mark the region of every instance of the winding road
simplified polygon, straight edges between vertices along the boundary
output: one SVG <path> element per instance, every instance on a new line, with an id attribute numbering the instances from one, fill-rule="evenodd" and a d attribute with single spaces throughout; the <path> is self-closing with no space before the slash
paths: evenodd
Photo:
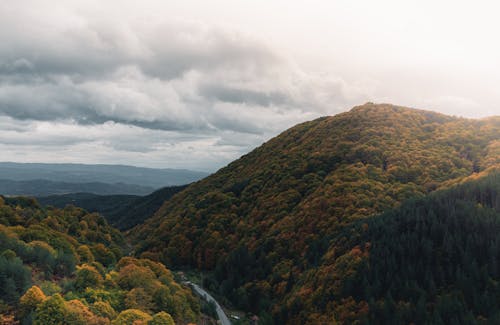
<path id="1" fill-rule="evenodd" d="M 208 302 L 212 302 L 215 304 L 218 317 L 222 325 L 231 325 L 231 322 L 217 301 L 206 291 L 199 286 L 191 282 L 186 282 L 186 284 L 190 285 L 197 294 L 201 296 Z"/>

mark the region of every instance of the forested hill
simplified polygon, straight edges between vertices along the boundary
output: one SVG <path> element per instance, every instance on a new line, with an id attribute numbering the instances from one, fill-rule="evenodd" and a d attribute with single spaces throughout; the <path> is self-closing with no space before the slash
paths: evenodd
<path id="1" fill-rule="evenodd" d="M 406 199 L 424 196 L 441 187 L 449 186 L 457 180 L 482 171 L 500 162 L 500 118 L 477 120 L 451 117 L 431 112 L 383 104 L 379 105 L 369 103 L 333 117 L 325 117 L 295 126 L 212 175 L 194 184 L 165 203 L 153 218 L 132 232 L 138 243 L 136 249 L 142 256 L 160 260 L 170 266 L 195 268 L 211 271 L 212 277 L 207 277 L 206 285 L 244 309 L 258 313 L 262 320 L 282 324 L 319 324 L 363 313 L 367 306 L 354 294 L 343 296 L 326 284 L 341 281 L 351 274 L 350 261 L 339 260 L 338 235 L 358 220 L 395 208 Z M 353 258 L 362 258 L 369 251 L 361 250 L 362 254 Z"/>
<path id="2" fill-rule="evenodd" d="M 67 207 L 63 209 L 43 208 L 32 198 L 5 198 L 0 196 L 0 324 L 32 324 L 36 325 L 59 324 L 84 325 L 161 324 L 185 324 L 198 321 L 200 305 L 189 289 L 175 282 L 172 273 L 161 264 L 150 260 L 123 256 L 129 253 L 122 234 L 107 224 L 104 218 L 75 207 Z"/>

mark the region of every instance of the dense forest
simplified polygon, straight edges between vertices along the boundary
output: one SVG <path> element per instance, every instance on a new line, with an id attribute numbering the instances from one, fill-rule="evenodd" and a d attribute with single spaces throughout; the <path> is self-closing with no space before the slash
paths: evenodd
<path id="1" fill-rule="evenodd" d="M 162 264 L 146 259 L 139 259 L 124 256 L 128 247 L 121 233 L 110 226 L 102 216 L 71 206 L 64 209 L 43 208 L 32 198 L 0 198 L 0 323 L 5 324 L 118 324 L 182 324 L 194 322 L 199 318 L 199 300 L 193 296 L 190 289 L 181 286 L 175 282 L 172 273 Z"/>
<path id="2" fill-rule="evenodd" d="M 72 205 L 80 207 L 90 212 L 97 212 L 106 218 L 111 225 L 121 230 L 127 230 L 143 222 L 150 217 L 160 208 L 163 203 L 182 190 L 186 188 L 185 184 L 184 186 L 173 186 L 160 189 L 146 196 L 124 195 L 100 195 L 89 193 L 75 193 L 60 195 L 55 195 L 40 197 L 36 199 L 42 204 L 63 208 L 67 205 Z"/>
<path id="3" fill-rule="evenodd" d="M 364 218 L 343 229 L 333 241 L 336 250 L 331 272 L 320 277 L 324 281 L 318 282 L 311 288 L 317 310 L 330 309 L 340 323 L 387 324 L 500 324 L 500 266 L 500 169 L 489 171 L 482 176 L 446 190 L 436 192 L 419 199 L 410 199 L 399 208 L 374 217 Z M 300 301 L 290 300 L 288 313 L 300 313 L 302 308 Z M 343 304 L 330 303 L 335 300 Z"/>
<path id="4" fill-rule="evenodd" d="M 378 273 L 381 288 L 372 288 L 352 277 L 358 276 L 360 281 L 373 281 L 369 277 L 365 279 L 356 271 L 371 254 L 369 248 L 352 241 L 353 248 L 338 238 L 362 220 L 396 208 L 405 200 L 422 198 L 435 191 L 453 186 L 465 178 L 484 171 L 500 163 L 500 118 L 477 120 L 451 117 L 436 113 L 388 105 L 377 105 L 368 103 L 349 112 L 304 123 L 290 129 L 212 175 L 192 185 L 166 202 L 153 218 L 131 231 L 138 256 L 159 261 L 176 268 L 194 268 L 206 272 L 205 285 L 237 307 L 257 313 L 264 324 L 316 324 L 338 322 L 345 323 L 374 319 L 383 320 L 380 315 L 398 310 L 402 324 L 415 316 L 398 305 L 415 303 L 405 291 L 399 293 L 395 288 L 383 293 L 384 286 L 390 287 Z M 446 315 L 432 312 L 432 304 L 448 304 L 447 296 L 429 296 L 425 300 L 415 293 L 426 308 L 422 320 L 443 319 Z M 472 310 L 465 317 L 477 319 L 492 316 Z M 434 275 L 434 286 L 444 285 L 439 275 Z M 399 264 L 389 265 L 382 264 L 378 272 L 383 272 L 385 266 L 397 268 Z M 471 250 L 470 244 L 463 242 L 461 248 Z M 395 307 L 385 307 L 385 301 L 394 302 Z M 339 255 L 347 247 L 351 248 L 348 255 Z M 336 289 L 340 285 L 344 286 L 340 295 Z M 374 292 L 356 292 L 365 288 Z M 441 218 L 440 211 L 435 211 L 436 218 Z M 471 275 L 461 268 L 459 272 Z"/>

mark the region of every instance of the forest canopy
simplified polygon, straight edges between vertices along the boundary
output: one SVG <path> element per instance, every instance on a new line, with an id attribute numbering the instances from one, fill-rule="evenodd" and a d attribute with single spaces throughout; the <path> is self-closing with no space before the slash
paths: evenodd
<path id="1" fill-rule="evenodd" d="M 109 226 L 104 218 L 94 213 L 88 213 L 82 209 L 70 206 L 64 209 L 42 208 L 33 198 L 0 198 L 0 315 L 2 323 L 18 320 L 22 324 L 128 324 L 141 319 L 146 324 L 184 324 L 197 321 L 199 314 L 199 304 L 189 288 L 181 286 L 175 281 L 172 273 L 162 264 L 150 260 L 124 257 L 127 247 L 124 237 L 119 231 Z"/>
<path id="2" fill-rule="evenodd" d="M 499 163 L 500 118 L 476 120 L 448 116 L 432 112 L 389 105 L 368 103 L 341 114 L 300 124 L 286 131 L 214 174 L 192 185 L 166 202 L 154 216 L 131 232 L 138 253 L 173 267 L 195 268 L 208 273 L 205 285 L 239 307 L 259 314 L 261 319 L 278 324 L 316 324 L 342 318 L 346 315 L 362 315 L 373 305 L 351 294 L 339 299 L 331 287 L 318 285 L 346 279 L 369 254 L 369 250 L 360 247 L 338 260 L 339 243 L 336 239 L 345 229 L 362 220 L 396 208 L 405 200 L 423 197 L 439 189 L 445 189 L 472 175 L 476 175 Z"/>

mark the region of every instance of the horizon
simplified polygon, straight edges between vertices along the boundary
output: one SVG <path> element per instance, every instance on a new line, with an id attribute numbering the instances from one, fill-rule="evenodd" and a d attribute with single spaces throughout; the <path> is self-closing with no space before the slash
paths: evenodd
<path id="1" fill-rule="evenodd" d="M 264 1 L 218 0 L 208 3 L 191 0 L 181 2 L 148 0 L 139 5 L 133 1 L 55 1 L 49 6 L 26 0 L 21 2 L 0 4 L 0 17 L 3 22 L 0 49 L 0 149 L 5 160 L 26 163 L 35 162 L 127 165 L 150 168 L 164 168 L 215 171 L 292 126 L 318 117 L 336 115 L 364 102 L 383 102 L 469 118 L 481 118 L 499 115 L 500 94 L 496 91 L 500 75 L 497 59 L 500 55 L 500 45 L 492 42 L 500 25 L 495 16 L 499 5 L 485 1 L 472 4 L 444 1 L 437 4 L 429 0 L 402 4 L 396 1 L 385 0 L 377 3 L 340 1 Z"/>
<path id="2" fill-rule="evenodd" d="M 169 170 L 183 171 L 187 171 L 205 173 L 209 172 L 211 171 L 195 170 L 191 169 L 175 168 L 158 168 L 143 166 L 134 165 L 120 164 L 95 163 L 86 163 L 70 162 L 66 163 L 56 162 L 45 162 L 37 161 L 29 162 L 7 161 L 0 161 L 0 165 L 3 164 L 11 164 L 34 165 L 66 165 L 79 166 L 77 165 L 86 166 L 119 167 L 129 167 L 141 169 Z"/>
<path id="3" fill-rule="evenodd" d="M 241 155 L 226 163 L 213 169 L 208 168 L 204 169 L 199 168 L 197 169 L 169 167 L 142 165 L 127 164 L 120 162 L 112 163 L 114 162 L 102 162 L 102 163 L 70 161 L 66 162 L 56 161 L 8 161 L 10 160 L 0 161 L 0 164 L 22 164 L 27 165 L 31 164 L 36 165 L 72 165 L 95 166 L 120 167 L 126 167 L 150 169 L 161 170 L 168 170 L 187 171 L 205 173 L 209 175 L 216 172 L 220 169 L 226 166 L 233 161 L 238 159 L 242 156 L 252 151 L 271 139 L 278 136 L 283 132 L 287 130 L 288 129 L 279 130 L 278 133 L 254 147 L 249 148 L 248 152 L 243 152 Z M 313 119 L 298 122 L 298 123 L 289 127 L 293 127 L 301 123 L 325 117 L 329 117 L 348 112 L 353 109 L 367 105 L 373 105 L 377 106 L 382 105 L 389 105 L 414 110 L 432 112 L 456 118 L 462 118 L 475 120 L 479 120 L 491 118 L 500 117 L 500 114 L 480 117 L 470 117 L 443 113 L 438 111 L 425 108 L 407 107 L 389 103 L 379 103 L 368 102 L 354 106 L 350 108 L 331 115 L 327 115 L 319 116 Z"/>

